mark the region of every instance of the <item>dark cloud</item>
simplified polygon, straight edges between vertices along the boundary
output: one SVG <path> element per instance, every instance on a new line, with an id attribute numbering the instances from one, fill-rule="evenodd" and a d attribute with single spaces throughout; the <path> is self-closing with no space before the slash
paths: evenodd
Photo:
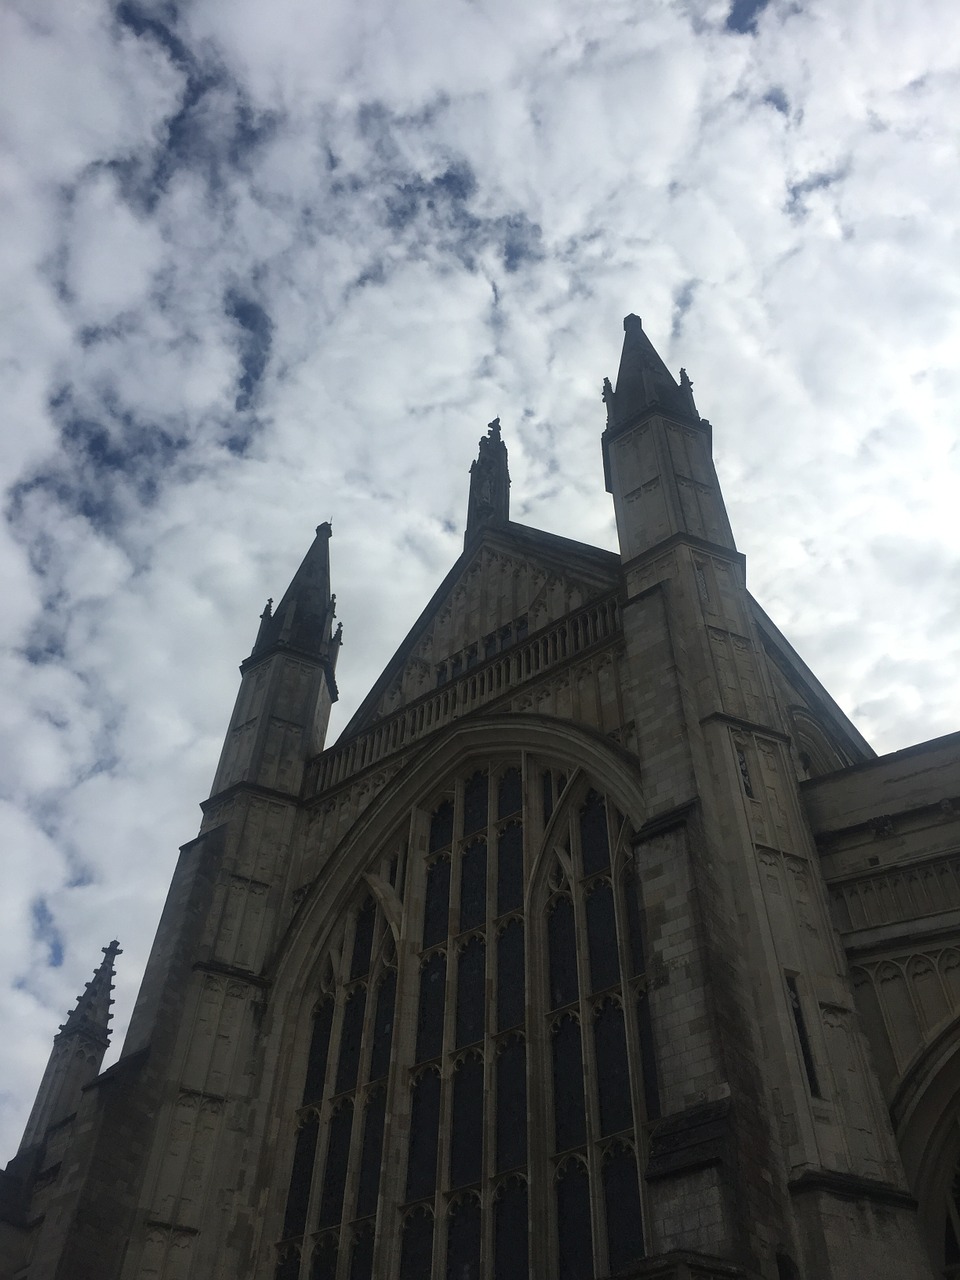
<path id="1" fill-rule="evenodd" d="M 743 34 L 755 33 L 759 16 L 768 5 L 769 0 L 734 0 L 725 21 L 725 29 Z"/>

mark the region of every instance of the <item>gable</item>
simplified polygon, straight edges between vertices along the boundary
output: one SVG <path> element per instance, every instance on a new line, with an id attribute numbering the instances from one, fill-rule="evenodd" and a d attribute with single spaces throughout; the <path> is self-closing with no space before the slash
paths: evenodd
<path id="1" fill-rule="evenodd" d="M 425 695 L 440 684 L 493 657 L 583 605 L 611 591 L 619 581 L 620 557 L 614 553 L 510 523 L 488 528 L 466 548 L 345 729 L 344 739 Z"/>

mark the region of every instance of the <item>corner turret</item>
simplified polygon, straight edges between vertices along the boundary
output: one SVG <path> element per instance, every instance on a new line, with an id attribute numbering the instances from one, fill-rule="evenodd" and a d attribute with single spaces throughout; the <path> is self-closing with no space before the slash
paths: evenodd
<path id="1" fill-rule="evenodd" d="M 470 488 L 464 546 L 468 544 L 480 529 L 487 524 L 506 524 L 509 520 L 509 492 L 510 484 L 507 449 L 501 438 L 500 420 L 498 416 L 488 426 L 488 435 L 479 441 L 479 456 L 470 467 Z"/>
<path id="2" fill-rule="evenodd" d="M 605 378 L 601 395 L 607 409 L 607 424 L 601 440 L 606 488 L 613 496 L 622 558 L 627 563 L 676 537 L 736 551 L 712 458 L 711 426 L 697 414 L 690 380 L 683 369 L 677 383 L 644 332 L 639 317 L 631 314 L 624 319 L 624 339 L 616 387 Z"/>
<path id="3" fill-rule="evenodd" d="M 54 1039 L 53 1047 L 20 1147 L 21 1152 L 41 1142 L 49 1129 L 76 1111 L 83 1088 L 97 1078 L 109 1041 L 115 957 L 122 952 L 115 939 L 103 951 L 104 958 Z"/>
<path id="4" fill-rule="evenodd" d="M 242 682 L 214 782 L 212 796 L 243 782 L 290 795 L 298 794 L 305 760 L 322 750 L 331 707 L 338 698 L 335 671 L 342 640 L 341 624 L 334 629 L 336 598 L 331 591 L 329 544 L 333 532 L 329 521 L 317 525 L 315 538 L 276 609 L 268 599 L 252 651 L 241 667 Z"/>

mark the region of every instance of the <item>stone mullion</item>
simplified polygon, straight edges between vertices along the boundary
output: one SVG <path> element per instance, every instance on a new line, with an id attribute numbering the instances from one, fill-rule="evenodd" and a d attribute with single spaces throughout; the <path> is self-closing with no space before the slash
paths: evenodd
<path id="1" fill-rule="evenodd" d="M 545 903 L 548 886 L 543 885 L 535 909 L 531 900 L 524 931 L 527 1045 L 526 1063 L 528 1112 L 528 1151 L 527 1166 L 530 1275 L 557 1275 L 557 1261 L 552 1255 L 551 1241 L 555 1238 L 555 1212 L 552 1193 L 553 1168 L 548 1149 L 551 1117 L 547 1101 L 552 1095 L 551 1047 L 548 1029 L 550 1020 L 546 1010 L 548 985 Z"/>
<path id="2" fill-rule="evenodd" d="M 571 886 L 574 911 L 579 994 L 580 1037 L 584 1079 L 584 1101 L 586 1138 L 585 1153 L 589 1176 L 589 1189 L 593 1230 L 593 1251 L 596 1274 L 605 1274 L 606 1244 L 603 1232 L 596 1230 L 602 1218 L 600 1178 L 601 1164 L 597 1145 L 600 1133 L 598 1090 L 593 1028 L 596 1003 L 590 991 L 589 970 L 589 948 L 585 914 L 585 897 L 582 873 L 582 853 L 578 823 L 574 821 L 576 806 L 570 805 L 571 856 L 574 866 L 574 877 Z"/>
<path id="3" fill-rule="evenodd" d="M 378 994 L 373 975 L 373 961 L 371 958 L 371 969 L 365 980 L 357 979 L 350 989 L 355 992 L 361 985 L 366 987 L 364 1018 L 357 1072 L 357 1081 L 352 1092 L 354 1113 L 345 1179 L 340 1228 L 340 1249 L 337 1272 L 338 1280 L 347 1280 L 348 1274 L 349 1249 L 343 1247 L 350 1236 L 349 1228 L 356 1216 L 354 1212 L 359 1182 L 359 1171 L 366 1118 L 367 1101 L 372 1088 L 368 1079 L 374 1026 L 378 1000 Z M 377 919 L 382 914 L 377 910 Z"/>

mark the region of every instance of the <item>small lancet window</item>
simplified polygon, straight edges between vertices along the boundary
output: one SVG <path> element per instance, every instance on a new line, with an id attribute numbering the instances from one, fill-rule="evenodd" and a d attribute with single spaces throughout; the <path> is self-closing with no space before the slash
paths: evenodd
<path id="1" fill-rule="evenodd" d="M 431 863 L 427 872 L 426 896 L 423 925 L 422 946 L 426 948 L 446 939 L 448 931 L 450 873 L 450 857 L 444 856 Z"/>
<path id="2" fill-rule="evenodd" d="M 515 1035 L 502 1044 L 496 1059 L 496 1100 L 497 1104 L 496 1127 L 496 1165 L 498 1172 L 515 1168 L 526 1164 L 527 1142 L 526 1045 L 520 1035 Z"/>
<path id="3" fill-rule="evenodd" d="M 591 789 L 580 811 L 580 834 L 583 872 L 586 876 L 609 866 L 610 856 L 605 803 L 602 796 Z"/>
<path id="4" fill-rule="evenodd" d="M 333 999 L 325 999 L 314 1013 L 312 1032 L 302 1101 L 303 1105 L 322 1099 L 326 1071 L 334 1007 Z"/>
<path id="5" fill-rule="evenodd" d="M 302 1236 L 305 1228 L 320 1124 L 313 1114 L 297 1132 L 296 1143 L 287 1200 L 283 1232 L 285 1238 Z"/>
<path id="6" fill-rule="evenodd" d="M 366 997 L 366 989 L 361 985 L 352 991 L 345 1004 L 341 1034 L 340 1052 L 336 1082 L 336 1092 L 340 1093 L 351 1090 L 356 1086 L 361 1047 Z"/>
<path id="7" fill-rule="evenodd" d="M 368 898 L 357 913 L 350 977 L 354 979 L 366 975 L 369 971 L 376 916 L 376 904 Z"/>
<path id="8" fill-rule="evenodd" d="M 385 1092 L 379 1089 L 370 1096 L 365 1109 L 364 1127 L 360 1166 L 360 1175 L 356 1211 L 358 1217 L 376 1213 L 385 1118 Z"/>
<path id="9" fill-rule="evenodd" d="M 488 777 L 485 772 L 478 771 L 467 780 L 464 789 L 463 835 L 468 836 L 487 827 Z"/>
<path id="10" fill-rule="evenodd" d="M 510 1177 L 500 1187 L 496 1195 L 494 1214 L 494 1280 L 517 1280 L 528 1275 L 528 1221 L 527 1184 L 522 1178 Z"/>
<path id="11" fill-rule="evenodd" d="M 523 829 L 521 823 L 512 823 L 501 831 L 498 839 L 497 862 L 497 912 L 501 914 L 521 907 L 523 902 Z"/>
<path id="12" fill-rule="evenodd" d="M 392 1038 L 397 974 L 395 969 L 389 968 L 385 973 L 378 987 L 369 1076 L 372 1081 L 385 1077 L 388 1071 Z"/>
<path id="13" fill-rule="evenodd" d="M 446 1276 L 447 1280 L 479 1280 L 480 1272 L 481 1225 L 480 1204 L 474 1196 L 467 1196 L 458 1200 L 451 1206 L 448 1223 L 448 1234 Z"/>
<path id="14" fill-rule="evenodd" d="M 413 1090 L 406 1196 L 409 1201 L 433 1194 L 436 1184 L 437 1148 L 439 1128 L 440 1077 L 437 1071 L 431 1068 L 422 1072 L 415 1082 Z"/>
<path id="15" fill-rule="evenodd" d="M 617 1144 L 606 1152 L 602 1170 L 610 1270 L 616 1274 L 644 1256 L 644 1246 L 636 1158 L 632 1149 L 624 1144 Z"/>
<path id="16" fill-rule="evenodd" d="M 445 999 L 446 957 L 441 951 L 430 956 L 421 968 L 416 1053 L 416 1061 L 420 1062 L 439 1056 L 442 1047 Z"/>
<path id="17" fill-rule="evenodd" d="M 524 958 L 524 928 L 522 920 L 515 918 L 509 920 L 499 933 L 497 940 L 497 1029 L 503 1031 L 522 1024 L 524 1020 L 525 1005 Z"/>
<path id="18" fill-rule="evenodd" d="M 504 772 L 499 781 L 498 790 L 498 819 L 502 819 L 522 811 L 522 780 L 520 770 L 512 766 Z"/>
<path id="19" fill-rule="evenodd" d="M 594 1043 L 597 1068 L 601 1134 L 606 1135 L 621 1131 L 632 1125 L 631 1093 L 623 1014 L 623 1010 L 617 1002 L 607 998 L 600 1006 L 594 1018 Z"/>
<path id="20" fill-rule="evenodd" d="M 586 1168 L 580 1160 L 570 1158 L 561 1169 L 557 1182 L 557 1204 L 559 1259 L 559 1280 L 591 1280 L 594 1275 L 591 1226 L 589 1180 Z"/>
<path id="21" fill-rule="evenodd" d="M 364 1225 L 357 1230 L 354 1238 L 349 1276 L 349 1280 L 372 1280 L 373 1272 L 374 1231 L 372 1226 Z"/>
<path id="22" fill-rule="evenodd" d="M 329 1142 L 322 1189 L 319 1220 L 320 1227 L 339 1225 L 343 1204 L 344 1188 L 353 1118 L 353 1103 L 347 1098 L 335 1111 L 329 1123 Z"/>
<path id="23" fill-rule="evenodd" d="M 596 992 L 619 983 L 620 975 L 613 893 L 611 884 L 605 880 L 592 887 L 586 898 L 586 913 L 591 982 L 591 990 Z"/>
<path id="24" fill-rule="evenodd" d="M 417 1208 L 406 1216 L 403 1228 L 400 1264 L 400 1280 L 423 1280 L 431 1275 L 432 1265 L 434 1224 L 432 1214 L 427 1208 Z"/>
<path id="25" fill-rule="evenodd" d="M 820 1090 L 816 1068 L 795 976 L 786 974 L 786 981 L 791 1008 L 800 1046 L 802 1059 L 811 1095 L 818 1098 L 822 1096 Z"/>
<path id="26" fill-rule="evenodd" d="M 448 846 L 451 842 L 453 833 L 453 804 L 447 799 L 441 803 L 434 812 L 431 818 L 429 844 L 429 852 L 433 853 Z"/>
<path id="27" fill-rule="evenodd" d="M 483 1038 L 484 1026 L 485 944 L 481 938 L 472 937 L 460 951 L 458 959 L 458 982 L 456 1016 L 456 1047 L 462 1047 Z"/>
<path id="28" fill-rule="evenodd" d="M 326 1233 L 317 1240 L 314 1248 L 310 1273 L 311 1280 L 335 1280 L 339 1253 L 337 1237 L 335 1233 Z"/>
<path id="29" fill-rule="evenodd" d="M 555 1151 L 561 1151 L 581 1145 L 585 1139 L 585 1120 L 580 1025 L 572 1015 L 568 1014 L 559 1020 L 553 1032 L 553 1074 L 555 1141 Z"/>
<path id="30" fill-rule="evenodd" d="M 550 1009 L 556 1009 L 577 999 L 578 991 L 575 926 L 573 904 L 567 896 L 561 895 L 555 899 L 548 916 L 548 939 L 550 990 Z"/>
<path id="31" fill-rule="evenodd" d="M 486 882 L 487 848 L 485 841 L 478 841 L 464 849 L 461 859 L 460 931 L 465 931 L 482 923 L 486 918 Z"/>
<path id="32" fill-rule="evenodd" d="M 454 1072 L 450 1172 L 451 1187 L 457 1188 L 479 1181 L 482 1167 L 484 1072 L 482 1060 L 478 1054 L 472 1052 L 459 1064 Z"/>

